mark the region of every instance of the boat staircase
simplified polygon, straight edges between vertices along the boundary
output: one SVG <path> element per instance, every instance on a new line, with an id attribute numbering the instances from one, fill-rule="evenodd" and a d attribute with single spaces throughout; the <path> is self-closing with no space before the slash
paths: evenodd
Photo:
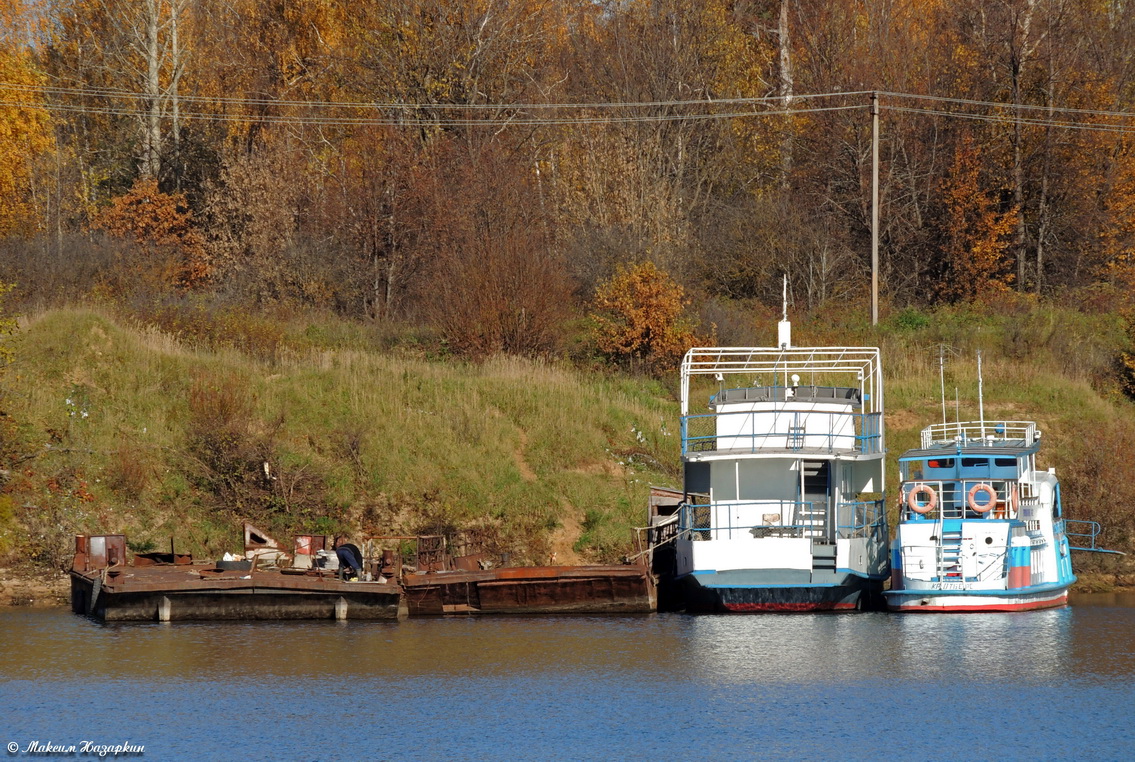
<path id="1" fill-rule="evenodd" d="M 939 519 L 937 531 L 938 540 L 937 547 L 937 576 L 939 581 L 964 581 L 961 560 L 962 538 L 962 522 L 954 520 L 949 522 Z"/>
<path id="2" fill-rule="evenodd" d="M 837 570 L 836 557 L 837 547 L 833 544 L 821 544 L 814 541 L 812 548 L 812 567 L 813 573 L 820 572 L 829 572 L 833 573 Z"/>
<path id="3" fill-rule="evenodd" d="M 803 528 L 803 536 L 828 542 L 832 539 L 829 535 L 831 529 L 828 525 L 829 483 L 830 463 L 826 461 L 803 461 L 801 465 L 802 471 L 802 487 L 803 499 L 800 505 L 796 523 Z"/>

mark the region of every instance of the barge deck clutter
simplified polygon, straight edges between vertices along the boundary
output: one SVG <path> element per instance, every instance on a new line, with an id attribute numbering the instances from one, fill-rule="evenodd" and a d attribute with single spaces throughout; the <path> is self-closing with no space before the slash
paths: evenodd
<path id="1" fill-rule="evenodd" d="M 71 576 L 72 611 L 108 622 L 128 621 L 346 619 L 370 620 L 397 619 L 402 601 L 402 587 L 394 580 L 379 575 L 368 581 L 342 579 L 337 569 L 282 567 L 259 568 L 260 559 L 197 563 L 190 556 L 173 552 L 136 554 L 132 564 L 126 564 L 126 544 L 124 535 L 79 536 Z"/>
<path id="2" fill-rule="evenodd" d="M 245 524 L 245 557 L 205 563 L 194 561 L 189 555 L 170 552 L 137 553 L 128 564 L 125 535 L 78 536 L 71 575 L 73 612 L 110 622 L 259 619 L 345 619 L 376 620 L 452 614 L 566 614 L 645 613 L 657 610 L 654 580 L 645 561 L 637 564 L 580 566 L 507 566 L 507 556 L 484 553 L 451 555 L 445 537 L 374 537 L 362 542 L 363 548 L 317 535 L 298 536 L 289 554 L 263 532 Z M 404 565 L 400 550 L 382 547 L 383 542 L 417 548 Z"/>

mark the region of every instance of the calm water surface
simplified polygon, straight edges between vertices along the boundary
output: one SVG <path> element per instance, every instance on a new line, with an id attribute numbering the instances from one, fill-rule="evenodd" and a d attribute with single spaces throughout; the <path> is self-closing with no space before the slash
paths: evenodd
<path id="1" fill-rule="evenodd" d="M 366 760 L 407 758 L 540 759 L 750 759 L 754 758 L 949 759 L 1132 759 L 1135 749 L 1135 596 L 1084 596 L 1063 610 L 1005 615 L 774 615 L 415 620 L 395 623 L 235 623 L 101 625 L 60 610 L 0 610 L 0 743 L 144 744 L 144 759 Z"/>

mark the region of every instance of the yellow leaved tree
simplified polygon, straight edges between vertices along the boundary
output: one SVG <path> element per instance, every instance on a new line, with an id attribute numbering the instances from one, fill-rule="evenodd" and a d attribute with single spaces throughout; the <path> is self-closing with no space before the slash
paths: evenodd
<path id="1" fill-rule="evenodd" d="M 42 94 L 35 89 L 41 85 L 41 77 L 34 64 L 28 42 L 17 33 L 27 26 L 21 23 L 26 16 L 21 0 L 0 0 L 0 235 L 35 230 L 39 225 L 39 215 L 32 202 L 31 183 L 35 162 L 54 145 L 49 115 L 42 105 Z"/>
<path id="2" fill-rule="evenodd" d="M 684 313 L 689 302 L 681 285 L 649 261 L 622 267 L 609 279 L 599 284 L 596 290 L 591 318 L 594 326 L 594 338 L 599 351 L 616 362 L 643 366 L 655 372 L 674 368 L 687 349 L 695 345 L 712 343 L 696 334 L 692 320 Z"/>
<path id="3" fill-rule="evenodd" d="M 967 134 L 955 149 L 953 161 L 942 188 L 945 211 L 943 247 L 946 261 L 947 273 L 940 286 L 941 295 L 952 300 L 978 302 L 987 301 L 1010 290 L 1014 280 L 1011 261 L 1008 255 L 1012 242 L 1011 237 L 1017 223 L 1018 211 L 1015 206 L 1003 211 L 996 198 L 983 187 L 980 173 L 982 160 L 972 138 Z"/>

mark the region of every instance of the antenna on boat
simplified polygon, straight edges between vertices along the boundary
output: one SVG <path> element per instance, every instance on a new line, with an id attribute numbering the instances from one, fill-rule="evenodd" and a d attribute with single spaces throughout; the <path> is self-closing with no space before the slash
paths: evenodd
<path id="1" fill-rule="evenodd" d="M 947 424 L 945 395 L 944 378 L 944 367 L 945 345 L 940 343 L 939 348 L 940 387 L 941 391 L 941 400 L 943 423 L 944 432 Z"/>
<path id="2" fill-rule="evenodd" d="M 791 325 L 787 317 L 787 275 L 784 273 L 782 287 L 782 320 L 778 325 L 778 346 L 782 349 L 786 349 L 791 347 Z"/>
<path id="3" fill-rule="evenodd" d="M 985 429 L 983 401 L 983 389 L 982 366 L 982 352 L 978 349 L 977 354 L 978 395 L 979 399 L 979 415 L 980 435 L 984 442 L 986 436 Z"/>

